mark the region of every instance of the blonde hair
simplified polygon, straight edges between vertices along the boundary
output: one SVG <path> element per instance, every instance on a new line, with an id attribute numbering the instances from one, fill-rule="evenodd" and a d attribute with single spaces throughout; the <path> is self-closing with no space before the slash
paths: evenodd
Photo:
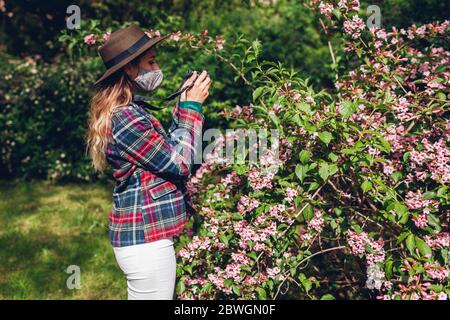
<path id="1" fill-rule="evenodd" d="M 103 81 L 96 89 L 94 95 L 91 100 L 89 115 L 89 122 L 87 134 L 87 150 L 92 160 L 92 164 L 95 171 L 102 172 L 107 168 L 106 151 L 107 145 L 110 140 L 112 135 L 111 130 L 111 120 L 114 110 L 131 102 L 133 85 L 131 80 L 123 70 L 120 70 Z"/>

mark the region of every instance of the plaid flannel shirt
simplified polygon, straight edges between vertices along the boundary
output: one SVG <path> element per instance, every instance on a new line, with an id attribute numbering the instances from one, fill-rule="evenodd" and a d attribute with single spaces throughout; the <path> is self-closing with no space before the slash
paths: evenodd
<path id="1" fill-rule="evenodd" d="M 179 235 L 193 211 L 192 205 L 183 182 L 190 176 L 196 149 L 194 143 L 202 140 L 198 138 L 201 134 L 204 121 L 204 117 L 201 112 L 201 104 L 194 102 L 185 102 L 177 103 L 173 110 L 173 120 L 167 134 L 157 119 L 148 112 L 139 104 L 134 101 L 128 105 L 115 110 L 112 117 L 112 138 L 107 148 L 107 160 L 112 165 L 114 178 L 116 182 L 113 194 L 113 206 L 109 215 L 109 237 L 113 247 L 121 247 L 155 241 L 167 237 Z"/>

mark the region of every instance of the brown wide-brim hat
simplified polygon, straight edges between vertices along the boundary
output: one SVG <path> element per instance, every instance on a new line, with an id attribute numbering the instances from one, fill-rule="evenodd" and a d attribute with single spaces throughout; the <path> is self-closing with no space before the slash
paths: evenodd
<path id="1" fill-rule="evenodd" d="M 107 40 L 99 49 L 99 53 L 107 69 L 105 73 L 94 83 L 96 85 L 123 67 L 144 52 L 169 36 L 171 35 L 169 34 L 162 36 L 150 37 L 137 26 L 130 26 L 130 27 L 119 30 L 111 34 Z"/>

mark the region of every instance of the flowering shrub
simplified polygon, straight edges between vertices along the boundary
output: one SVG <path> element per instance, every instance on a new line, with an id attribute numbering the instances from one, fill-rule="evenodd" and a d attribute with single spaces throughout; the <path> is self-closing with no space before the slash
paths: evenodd
<path id="1" fill-rule="evenodd" d="M 450 236 L 448 232 L 449 204 L 448 187 L 450 180 L 449 148 L 450 124 L 448 117 L 450 72 L 449 67 L 450 52 L 443 47 L 448 40 L 449 21 L 439 22 L 399 30 L 367 29 L 358 13 L 359 1 L 333 1 L 309 1 L 308 6 L 317 13 L 327 34 L 342 32 L 345 41 L 344 50 L 351 70 L 344 74 L 336 73 L 336 91 L 331 94 L 323 91 L 317 92 L 305 81 L 277 63 L 259 60 L 261 45 L 255 40 L 250 46 L 242 39 L 239 45 L 211 48 L 212 39 L 185 39 L 188 46 L 197 47 L 229 64 L 236 72 L 239 79 L 253 89 L 253 103 L 223 111 L 223 115 L 236 127 L 277 129 L 281 137 L 279 160 L 270 152 L 261 153 L 259 164 L 229 162 L 219 153 L 213 152 L 188 183 L 188 187 L 197 205 L 201 224 L 180 251 L 178 294 L 181 299 L 232 299 L 279 298 L 283 295 L 316 299 L 351 298 L 404 299 L 446 299 L 450 293 L 448 254 Z M 217 143 L 234 140 L 233 134 L 225 134 Z M 330 52 L 334 60 L 333 48 L 330 44 Z"/>

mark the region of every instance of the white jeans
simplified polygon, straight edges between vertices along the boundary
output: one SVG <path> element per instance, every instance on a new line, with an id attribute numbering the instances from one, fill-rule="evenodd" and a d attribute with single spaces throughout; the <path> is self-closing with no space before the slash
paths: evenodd
<path id="1" fill-rule="evenodd" d="M 175 286 L 176 270 L 176 260 L 172 237 L 156 241 L 148 243 L 122 247 L 114 247 L 114 252 L 119 266 L 127 277 L 128 297 L 129 300 L 172 300 Z"/>

